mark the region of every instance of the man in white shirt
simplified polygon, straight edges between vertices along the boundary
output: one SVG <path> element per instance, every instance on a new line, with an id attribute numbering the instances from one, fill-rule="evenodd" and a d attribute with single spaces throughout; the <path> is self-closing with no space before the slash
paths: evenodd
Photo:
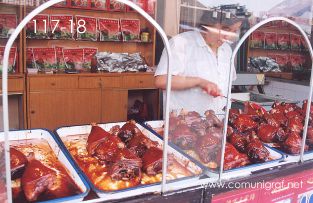
<path id="1" fill-rule="evenodd" d="M 200 30 L 184 32 L 174 37 L 170 40 L 170 44 L 173 56 L 171 61 L 172 65 L 171 69 L 172 73 L 172 88 L 170 106 L 170 110 L 178 110 L 183 109 L 189 111 L 195 111 L 203 115 L 206 110 L 214 110 L 217 114 L 221 114 L 226 103 L 226 99 L 221 96 L 226 96 L 228 88 L 228 80 L 230 68 L 230 61 L 232 53 L 229 41 L 234 41 L 237 36 L 236 32 L 241 25 L 240 21 L 229 20 L 222 24 L 218 19 L 212 18 L 212 13 L 205 13 L 201 19 Z M 158 88 L 165 89 L 167 78 L 167 54 L 164 50 L 162 56 L 155 73 L 155 84 Z M 235 72 L 233 80 L 236 76 Z M 164 95 L 164 102 L 165 100 L 165 93 Z"/>

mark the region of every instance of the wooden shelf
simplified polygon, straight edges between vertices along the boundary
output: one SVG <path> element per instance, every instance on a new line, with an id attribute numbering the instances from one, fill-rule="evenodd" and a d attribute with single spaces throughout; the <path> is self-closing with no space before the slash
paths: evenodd
<path id="1" fill-rule="evenodd" d="M 26 38 L 27 41 L 33 40 L 36 41 L 54 41 L 58 42 L 59 41 L 63 43 L 65 42 L 65 43 L 69 41 L 82 42 L 84 43 L 85 42 L 103 43 L 126 43 L 124 44 L 128 43 L 133 44 L 133 43 L 138 44 L 145 44 L 143 45 L 149 44 L 153 44 L 153 42 L 151 41 L 147 42 L 139 41 L 102 41 L 96 40 L 98 41 L 84 40 L 68 39 L 36 39 Z"/>
<path id="2" fill-rule="evenodd" d="M 267 52 L 274 52 L 279 53 L 277 52 L 286 53 L 286 52 L 293 53 L 308 54 L 309 54 L 309 51 L 300 50 L 296 50 L 286 49 L 287 50 L 279 49 L 274 49 L 258 48 L 250 47 L 250 49 L 254 51 Z"/>

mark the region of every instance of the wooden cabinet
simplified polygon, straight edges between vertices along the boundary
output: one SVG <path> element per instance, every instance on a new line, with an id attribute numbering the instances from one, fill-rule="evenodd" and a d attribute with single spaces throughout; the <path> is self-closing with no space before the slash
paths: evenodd
<path id="1" fill-rule="evenodd" d="M 153 78 L 153 74 L 142 73 L 134 74 L 108 74 L 89 74 L 67 75 L 39 75 L 29 76 L 27 81 L 28 85 L 28 111 L 28 128 L 46 128 L 53 130 L 61 126 L 65 126 L 89 124 L 93 122 L 100 123 L 127 121 L 128 103 L 129 92 L 142 90 L 145 97 L 150 98 L 149 103 L 158 102 L 158 91 L 152 86 Z M 159 107 L 156 103 L 155 105 L 150 108 L 152 113 L 156 116 Z"/>
<path id="2" fill-rule="evenodd" d="M 105 123 L 109 122 L 126 121 L 127 119 L 128 96 L 128 91 L 126 90 L 118 90 L 113 89 L 113 90 L 108 89 L 102 91 L 102 118 L 101 122 Z"/>
<path id="3" fill-rule="evenodd" d="M 76 90 L 72 91 L 64 90 L 54 90 L 56 91 L 34 92 L 29 93 L 29 128 L 47 128 L 51 130 L 61 126 L 68 125 L 74 125 L 85 124 L 93 122 L 100 123 L 100 114 L 99 114 L 101 107 L 100 108 L 101 92 L 98 90 Z"/>

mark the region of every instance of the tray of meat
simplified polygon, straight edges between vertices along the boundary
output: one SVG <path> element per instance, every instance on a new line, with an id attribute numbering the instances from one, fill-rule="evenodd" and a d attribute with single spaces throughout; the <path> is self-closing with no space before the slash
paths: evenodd
<path id="1" fill-rule="evenodd" d="M 56 130 L 57 134 L 79 169 L 85 177 L 97 195 L 107 200 L 119 199 L 131 196 L 149 193 L 160 192 L 160 182 L 162 178 L 162 140 L 158 137 L 140 125 L 133 121 L 127 122 L 67 127 L 63 127 Z M 170 186 L 177 187 L 183 183 L 189 183 L 198 179 L 202 173 L 202 169 L 187 158 L 172 148 L 169 148 L 169 163 L 168 178 Z"/>
<path id="2" fill-rule="evenodd" d="M 302 108 L 295 103 L 275 102 L 272 106 L 271 110 L 267 111 L 262 107 L 257 104 L 246 101 L 243 113 L 238 110 L 233 110 L 229 122 L 230 128 L 242 134 L 246 134 L 248 132 L 254 132 L 258 137 L 266 146 L 276 150 L 285 156 L 285 161 L 298 161 L 301 148 L 303 128 L 304 127 L 305 113 L 307 104 L 304 100 Z M 313 156 L 313 151 L 308 151 L 313 149 L 313 124 L 310 122 L 307 139 L 307 144 L 305 147 L 305 154 L 308 158 Z M 245 117 L 246 119 L 244 127 L 239 126 L 234 122 L 241 117 Z M 247 125 L 247 123 L 251 123 L 251 125 Z"/>
<path id="3" fill-rule="evenodd" d="M 75 202 L 82 201 L 89 191 L 89 187 L 87 183 L 79 173 L 75 169 L 72 162 L 68 158 L 63 149 L 58 146 L 60 146 L 53 134 L 45 130 L 37 129 L 32 130 L 14 131 L 9 132 L 10 146 L 11 175 L 12 183 L 13 203 L 41 201 L 39 202 Z M 4 144 L 4 134 L 0 133 L 0 144 Z"/>
<path id="4" fill-rule="evenodd" d="M 205 173 L 211 177 L 217 175 L 216 171 L 220 157 L 222 136 L 222 128 L 223 124 L 213 111 L 207 111 L 205 114 L 205 118 L 194 112 L 185 112 L 178 115 L 172 113 L 170 117 L 169 142 L 179 147 L 182 151 L 190 156 L 202 165 L 206 167 Z M 242 136 L 234 131 L 229 133 L 225 150 L 224 165 L 224 172 L 229 175 L 237 175 L 237 172 L 243 173 L 244 172 L 248 173 L 276 166 L 284 159 L 283 155 L 275 150 L 263 145 L 256 135 L 252 133 L 249 135 Z M 163 121 L 152 121 L 144 123 L 148 128 L 156 132 L 162 132 Z M 235 122 L 240 125 L 246 122 L 246 120 L 241 120 Z"/>

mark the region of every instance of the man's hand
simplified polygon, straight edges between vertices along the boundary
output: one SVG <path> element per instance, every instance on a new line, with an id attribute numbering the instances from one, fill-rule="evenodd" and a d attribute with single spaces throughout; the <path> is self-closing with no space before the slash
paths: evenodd
<path id="1" fill-rule="evenodd" d="M 201 81 L 199 85 L 199 87 L 203 89 L 205 92 L 206 93 L 214 97 L 222 96 L 221 90 L 220 90 L 216 84 L 206 80 L 202 79 L 201 80 Z"/>

